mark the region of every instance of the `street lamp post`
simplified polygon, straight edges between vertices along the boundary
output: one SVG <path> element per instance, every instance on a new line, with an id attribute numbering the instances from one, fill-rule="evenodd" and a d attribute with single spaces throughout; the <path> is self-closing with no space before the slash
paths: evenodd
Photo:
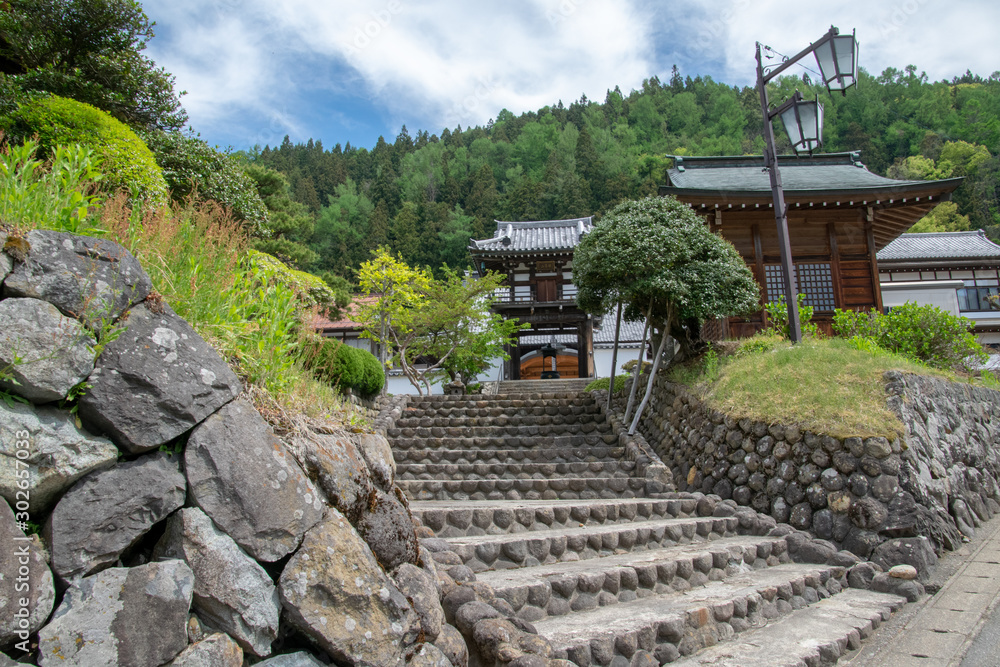
<path id="1" fill-rule="evenodd" d="M 857 43 L 854 34 L 841 36 L 837 28 L 831 27 L 826 35 L 791 58 L 787 59 L 769 72 L 765 72 L 762 57 L 762 45 L 758 42 L 756 46 L 757 78 L 763 118 L 765 143 L 764 160 L 765 169 L 769 172 L 779 242 L 783 287 L 787 297 L 789 336 L 793 343 L 800 342 L 802 335 L 797 303 L 797 290 L 791 251 L 783 189 L 777 158 L 772 121 L 775 116 L 781 117 L 796 154 L 812 151 L 822 145 L 822 107 L 818 101 L 804 101 L 797 90 L 792 98 L 774 110 L 770 109 L 766 87 L 769 82 L 810 53 L 815 54 L 823 80 L 829 91 L 838 90 L 845 94 L 846 89 L 857 82 Z"/>

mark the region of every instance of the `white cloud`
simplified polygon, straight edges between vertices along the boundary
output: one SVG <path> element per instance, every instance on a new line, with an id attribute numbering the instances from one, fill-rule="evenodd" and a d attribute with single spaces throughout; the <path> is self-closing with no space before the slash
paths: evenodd
<path id="1" fill-rule="evenodd" d="M 931 80 L 954 77 L 968 69 L 985 77 L 1000 67 L 1000 49 L 993 33 L 1000 22 L 1000 6 L 990 0 L 977 0 L 958 3 L 941 0 L 895 0 L 875 3 L 870 0 L 842 0 L 834 4 L 808 4 L 786 0 L 739 0 L 724 4 L 714 0 L 695 1 L 705 16 L 696 27 L 692 47 L 703 54 L 721 48 L 725 56 L 724 80 L 732 84 L 752 84 L 754 80 L 754 43 L 759 40 L 790 57 L 826 33 L 832 23 L 845 33 L 855 30 L 860 44 L 860 65 L 875 76 L 888 67 L 901 69 L 910 64 L 927 73 Z M 802 62 L 815 70 L 815 60 L 810 57 Z M 790 72 L 802 74 L 803 70 L 796 68 Z"/>

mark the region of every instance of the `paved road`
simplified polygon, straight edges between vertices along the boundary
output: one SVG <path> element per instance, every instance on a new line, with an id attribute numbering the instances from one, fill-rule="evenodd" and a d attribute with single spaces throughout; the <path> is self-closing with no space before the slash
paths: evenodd
<path id="1" fill-rule="evenodd" d="M 1000 667 L 1000 522 L 999 515 L 979 528 L 975 541 L 943 558 L 936 577 L 941 588 L 936 594 L 904 608 L 899 617 L 884 626 L 861 652 L 845 663 L 851 667 Z"/>

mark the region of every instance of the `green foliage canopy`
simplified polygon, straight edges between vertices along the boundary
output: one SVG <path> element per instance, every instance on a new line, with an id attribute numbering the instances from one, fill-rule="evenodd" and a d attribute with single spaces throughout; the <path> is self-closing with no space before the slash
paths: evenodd
<path id="1" fill-rule="evenodd" d="M 181 129 L 188 119 L 174 90 L 174 78 L 141 53 L 153 34 L 153 25 L 135 0 L 7 0 L 0 11 L 0 58 L 13 73 L 6 76 L 15 89 L 46 92 L 75 99 L 102 109 L 133 128 L 152 129 Z"/>
<path id="2" fill-rule="evenodd" d="M 129 127 L 98 108 L 72 99 L 51 95 L 28 100 L 7 116 L 0 119 L 0 126 L 16 139 L 25 140 L 37 134 L 43 155 L 48 156 L 59 146 L 77 144 L 91 149 L 101 159 L 101 170 L 104 174 L 103 185 L 108 190 L 124 189 L 137 199 L 154 204 L 167 203 L 167 183 L 149 148 Z"/>
<path id="3" fill-rule="evenodd" d="M 573 280 L 578 289 L 577 303 L 587 312 L 604 313 L 617 301 L 626 302 L 633 314 L 646 314 L 677 340 L 686 342 L 705 319 L 749 313 L 759 309 L 759 289 L 745 263 L 731 244 L 708 230 L 703 220 L 686 205 L 671 197 L 650 197 L 645 199 L 625 202 L 612 209 L 591 232 L 582 239 L 574 254 Z"/>

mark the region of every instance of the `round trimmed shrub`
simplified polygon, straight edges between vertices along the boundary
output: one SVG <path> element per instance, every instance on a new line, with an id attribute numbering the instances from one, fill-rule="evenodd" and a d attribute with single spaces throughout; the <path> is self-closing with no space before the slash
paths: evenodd
<path id="1" fill-rule="evenodd" d="M 112 190 L 124 189 L 130 192 L 134 198 L 153 204 L 167 203 L 166 181 L 149 148 L 129 127 L 105 112 L 82 102 L 57 96 L 46 96 L 25 101 L 8 115 L 0 119 L 0 126 L 13 137 L 25 139 L 37 134 L 43 153 L 49 154 L 59 145 L 79 144 L 91 148 L 101 159 L 100 169 L 104 176 L 105 187 Z"/>
<path id="2" fill-rule="evenodd" d="M 378 393 L 382 388 L 385 382 L 385 378 L 384 371 L 381 364 L 375 356 L 368 352 L 363 350 L 357 350 L 361 355 L 363 366 L 363 371 L 361 384 L 357 390 L 364 395 L 372 395 Z"/>

